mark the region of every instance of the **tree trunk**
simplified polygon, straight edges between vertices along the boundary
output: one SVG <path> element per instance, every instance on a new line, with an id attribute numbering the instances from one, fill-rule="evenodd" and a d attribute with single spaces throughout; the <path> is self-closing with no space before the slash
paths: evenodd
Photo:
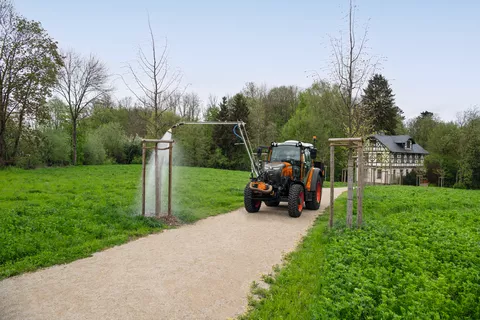
<path id="1" fill-rule="evenodd" d="M 346 219 L 347 227 L 351 228 L 352 227 L 353 215 L 353 151 L 349 148 L 348 155 L 348 176 L 347 174 L 348 181 L 347 202 L 347 217 Z"/>
<path id="2" fill-rule="evenodd" d="M 5 131 L 0 129 L 0 167 L 2 167 L 5 165 L 6 159 L 6 151 L 5 134 L 4 136 Z"/>
<path id="3" fill-rule="evenodd" d="M 4 167 L 6 160 L 6 145 L 5 141 L 6 123 L 6 116 L 4 112 L 4 107 L 0 100 L 0 167 Z"/>
<path id="4" fill-rule="evenodd" d="M 17 155 L 20 137 L 21 137 L 23 127 L 24 109 L 26 108 L 22 107 L 21 111 L 20 111 L 18 127 L 17 134 L 15 138 L 15 140 L 13 154 L 12 158 L 15 160 Z"/>
<path id="5" fill-rule="evenodd" d="M 77 163 L 77 119 L 73 119 L 72 124 L 73 128 L 72 129 L 72 159 L 73 165 L 76 165 Z"/>

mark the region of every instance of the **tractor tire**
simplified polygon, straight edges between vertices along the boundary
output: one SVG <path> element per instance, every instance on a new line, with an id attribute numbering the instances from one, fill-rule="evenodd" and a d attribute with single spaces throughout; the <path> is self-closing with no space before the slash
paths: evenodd
<path id="1" fill-rule="evenodd" d="M 271 207 L 275 207 L 279 206 L 280 202 L 281 201 L 276 200 L 278 201 L 264 201 L 266 206 Z"/>
<path id="2" fill-rule="evenodd" d="M 289 192 L 288 201 L 288 212 L 290 216 L 295 218 L 300 217 L 303 211 L 304 206 L 305 202 L 305 195 L 303 186 L 299 184 L 296 184 L 292 185 Z"/>
<path id="3" fill-rule="evenodd" d="M 317 184 L 316 187 L 315 191 L 312 192 L 312 201 L 310 201 L 306 202 L 306 208 L 310 210 L 318 210 L 320 207 L 321 200 L 322 196 L 322 192 L 323 182 L 321 177 L 318 177 L 316 184 Z"/>
<path id="4" fill-rule="evenodd" d="M 252 213 L 258 212 L 261 206 L 261 200 L 253 200 L 253 192 L 250 188 L 248 183 L 244 190 L 244 205 L 247 212 Z"/>

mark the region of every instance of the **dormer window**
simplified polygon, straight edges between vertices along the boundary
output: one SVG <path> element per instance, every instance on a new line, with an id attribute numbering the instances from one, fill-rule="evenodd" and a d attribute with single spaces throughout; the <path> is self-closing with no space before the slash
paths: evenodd
<path id="1" fill-rule="evenodd" d="M 407 140 L 405 147 L 406 150 L 411 150 L 412 142 L 411 140 Z"/>

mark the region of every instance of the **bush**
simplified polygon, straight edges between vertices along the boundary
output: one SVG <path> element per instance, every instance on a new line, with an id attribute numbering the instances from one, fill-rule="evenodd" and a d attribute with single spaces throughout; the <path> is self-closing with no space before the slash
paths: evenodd
<path id="1" fill-rule="evenodd" d="M 140 162 L 141 164 L 142 149 L 140 137 L 136 136 L 134 138 L 127 141 L 125 141 L 124 148 L 125 159 L 125 163 L 129 164 L 133 163 L 134 159 L 138 157 L 140 157 Z"/>
<path id="2" fill-rule="evenodd" d="M 453 188 L 458 189 L 467 189 L 467 185 L 466 187 L 465 183 L 461 182 L 458 182 L 454 184 L 453 187 Z"/>
<path id="3" fill-rule="evenodd" d="M 412 170 L 412 171 L 405 175 L 402 179 L 402 183 L 403 185 L 407 185 L 416 186 L 417 178 L 417 172 L 414 170 Z"/>
<path id="4" fill-rule="evenodd" d="M 84 164 L 90 165 L 97 164 L 103 164 L 105 161 L 106 153 L 102 143 L 100 139 L 94 134 L 89 134 L 84 145 L 83 151 L 84 157 Z"/>
<path id="5" fill-rule="evenodd" d="M 107 156 L 113 158 L 118 163 L 125 163 L 126 158 L 124 148 L 125 150 L 126 138 L 123 129 L 120 124 L 116 123 L 110 123 L 103 125 L 95 131 L 95 135 L 99 137 Z"/>
<path id="6" fill-rule="evenodd" d="M 43 162 L 49 166 L 54 165 L 59 165 L 68 164 L 69 161 L 70 149 L 69 135 L 65 131 L 57 129 L 48 129 L 43 132 L 43 147 L 41 150 Z"/>
<path id="7" fill-rule="evenodd" d="M 25 169 L 34 169 L 42 165 L 43 163 L 41 158 L 38 153 L 34 152 L 30 154 L 26 154 L 17 158 L 15 164 L 17 167 Z"/>

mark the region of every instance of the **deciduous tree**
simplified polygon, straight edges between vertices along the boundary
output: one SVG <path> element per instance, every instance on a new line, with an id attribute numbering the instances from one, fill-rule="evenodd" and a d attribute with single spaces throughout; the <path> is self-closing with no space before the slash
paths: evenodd
<path id="1" fill-rule="evenodd" d="M 106 65 L 93 55 L 87 57 L 83 57 L 73 51 L 69 51 L 64 54 L 63 66 L 60 72 L 58 84 L 56 89 L 59 94 L 65 101 L 69 109 L 69 116 L 72 127 L 72 161 L 75 166 L 77 163 L 77 130 L 78 122 L 86 115 L 89 108 L 93 106 L 93 102 L 112 90 L 108 84 L 109 78 Z"/>
<path id="2" fill-rule="evenodd" d="M 14 128 L 6 126 L 10 120 L 17 124 L 14 141 L 14 146 L 11 156 L 15 158 L 24 123 L 28 119 L 32 121 L 39 117 L 44 117 L 46 114 L 42 108 L 56 81 L 61 62 L 56 43 L 47 33 L 38 22 L 28 20 L 16 13 L 10 1 L 0 0 L 0 36 L 1 40 L 0 57 L 0 165 L 4 164 L 8 157 L 6 141 L 7 130 Z"/>

